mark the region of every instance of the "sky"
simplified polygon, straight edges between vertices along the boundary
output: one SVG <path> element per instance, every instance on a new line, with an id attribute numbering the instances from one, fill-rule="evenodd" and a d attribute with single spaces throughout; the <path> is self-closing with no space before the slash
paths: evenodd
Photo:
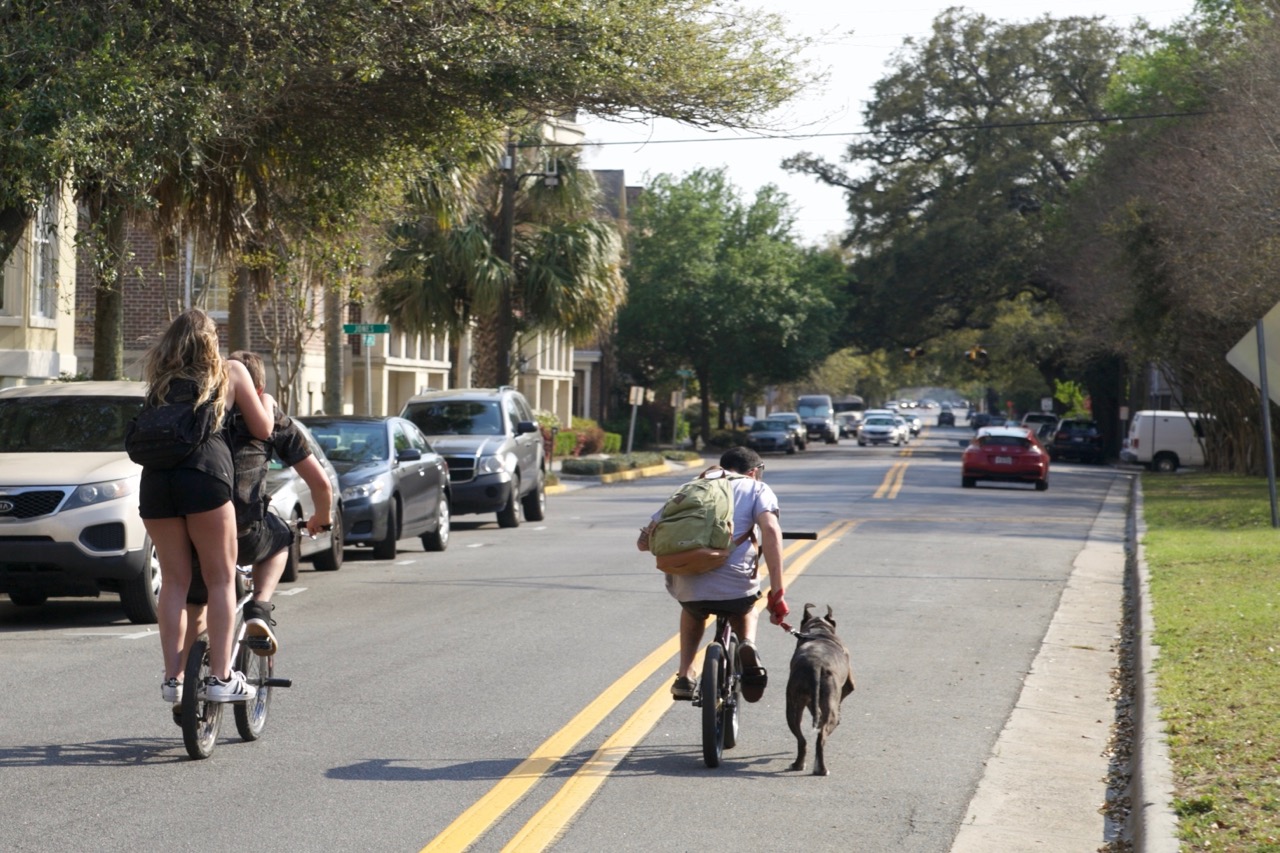
<path id="1" fill-rule="evenodd" d="M 1102 15 L 1115 25 L 1128 26 L 1140 18 L 1156 25 L 1166 25 L 1192 11 L 1193 0 L 1061 0 L 980 0 L 944 2 L 904 0 L 900 3 L 852 3 L 835 0 L 740 0 L 742 5 L 780 14 L 793 32 L 812 37 L 816 42 L 804 57 L 828 79 L 769 117 L 771 139 L 738 131 L 705 132 L 663 119 L 621 123 L 580 117 L 589 142 L 604 143 L 586 148 L 586 162 L 594 169 L 625 169 L 628 185 L 646 185 L 651 177 L 664 173 L 680 176 L 698 168 L 725 168 L 729 179 L 747 199 L 761 186 L 773 183 L 789 196 L 796 216 L 796 232 L 803 243 L 816 244 L 845 230 L 847 218 L 841 190 L 820 184 L 810 176 L 790 175 L 781 169 L 782 160 L 804 150 L 838 163 L 850 137 L 842 135 L 862 130 L 862 112 L 876 82 L 887 73 L 887 62 L 906 38 L 927 39 L 935 17 L 953 5 L 1003 21 L 1025 21 L 1049 14 L 1057 17 Z"/>

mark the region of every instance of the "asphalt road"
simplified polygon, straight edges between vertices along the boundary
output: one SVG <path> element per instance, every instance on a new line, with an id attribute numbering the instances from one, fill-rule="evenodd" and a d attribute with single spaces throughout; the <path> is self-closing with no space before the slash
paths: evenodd
<path id="1" fill-rule="evenodd" d="M 243 744 L 228 714 L 213 758 L 191 762 L 159 693 L 160 663 L 156 637 L 118 618 L 116 600 L 58 600 L 31 610 L 0 602 L 0 846 L 7 851 L 312 850 L 410 851 L 424 849 L 686 850 L 949 851 L 997 736 L 1007 720 L 1115 470 L 1055 464 L 1048 492 L 1017 485 L 960 489 L 958 440 L 971 432 L 931 427 L 906 450 L 813 445 L 804 453 L 769 458 L 766 478 L 781 498 L 783 529 L 821 531 L 819 541 L 788 545 L 789 601 L 797 612 L 806 601 L 831 606 L 854 661 L 857 685 L 828 748 L 829 778 L 789 773 L 796 746 L 783 718 L 787 664 L 794 640 L 762 623 L 760 646 L 772 679 L 763 701 L 745 707 L 739 744 L 714 772 L 702 765 L 698 710 L 669 700 L 677 612 L 648 556 L 634 550 L 635 530 L 681 479 L 679 475 L 574 490 L 552 497 L 547 520 L 504 531 L 487 518 L 458 517 L 448 552 L 427 555 L 416 540 L 403 540 L 397 560 L 381 561 L 354 549 L 339 573 L 304 572 L 277 597 L 278 673 L 295 679 L 293 689 L 276 691 L 264 739 Z"/>

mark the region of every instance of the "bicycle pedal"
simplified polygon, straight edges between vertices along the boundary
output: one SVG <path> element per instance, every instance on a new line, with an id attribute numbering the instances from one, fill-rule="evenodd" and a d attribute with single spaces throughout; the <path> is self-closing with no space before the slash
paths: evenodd
<path id="1" fill-rule="evenodd" d="M 270 640 L 264 636 L 256 636 L 250 635 L 245 638 L 244 642 L 247 647 L 255 651 L 263 651 L 270 652 L 271 648 Z"/>

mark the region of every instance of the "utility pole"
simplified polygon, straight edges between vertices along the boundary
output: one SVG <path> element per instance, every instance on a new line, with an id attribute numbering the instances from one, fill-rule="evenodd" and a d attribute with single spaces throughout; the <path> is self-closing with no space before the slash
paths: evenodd
<path id="1" fill-rule="evenodd" d="M 496 355 L 496 384 L 500 386 L 511 384 L 511 360 L 514 337 L 513 293 L 515 204 L 520 177 L 517 171 L 516 155 L 517 145 L 513 137 L 509 135 L 502 165 L 500 220 L 495 242 L 498 257 L 508 266 L 508 278 L 502 289 L 495 331 L 499 351 Z"/>

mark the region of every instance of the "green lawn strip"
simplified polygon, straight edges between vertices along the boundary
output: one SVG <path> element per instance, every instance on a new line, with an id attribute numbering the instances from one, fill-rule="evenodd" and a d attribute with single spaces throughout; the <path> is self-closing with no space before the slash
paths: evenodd
<path id="1" fill-rule="evenodd" d="M 1271 528 L 1266 479 L 1208 474 L 1144 475 L 1145 554 L 1150 568 L 1155 640 L 1160 648 L 1157 670 L 1158 695 L 1168 732 L 1183 850 L 1280 851 L 1280 659 L 1280 532 Z"/>

